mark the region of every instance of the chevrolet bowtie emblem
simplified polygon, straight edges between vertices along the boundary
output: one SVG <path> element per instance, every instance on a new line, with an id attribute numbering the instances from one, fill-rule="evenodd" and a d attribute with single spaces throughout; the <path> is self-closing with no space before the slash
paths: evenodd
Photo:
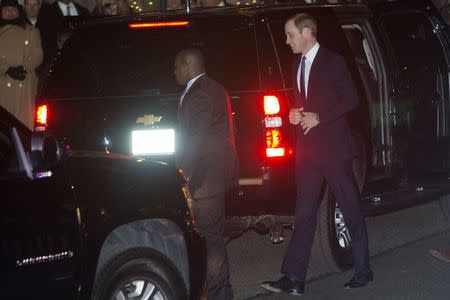
<path id="1" fill-rule="evenodd" d="M 155 123 L 160 122 L 160 121 L 162 118 L 162 116 L 155 116 L 151 114 L 152 115 L 145 115 L 142 117 L 138 117 L 136 121 L 136 123 L 141 123 L 144 125 L 152 125 Z"/>

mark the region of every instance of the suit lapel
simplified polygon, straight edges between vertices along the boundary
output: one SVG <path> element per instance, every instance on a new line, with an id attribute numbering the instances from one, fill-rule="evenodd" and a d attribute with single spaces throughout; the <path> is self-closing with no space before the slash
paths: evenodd
<path id="1" fill-rule="evenodd" d="M 308 93 L 308 99 L 313 99 L 314 96 L 317 90 L 320 89 L 320 76 L 323 63 L 323 56 L 324 52 L 322 47 L 319 47 L 318 51 L 311 67 L 311 68 L 308 81 L 308 89 L 307 87 Z"/>
<path id="2" fill-rule="evenodd" d="M 297 78 L 298 72 L 298 70 L 300 66 L 301 59 L 301 55 L 297 55 L 293 62 L 292 73 L 293 84 L 295 99 L 294 98 L 295 103 L 293 103 L 293 107 L 302 107 L 304 104 L 304 100 L 302 96 L 299 91 Z"/>

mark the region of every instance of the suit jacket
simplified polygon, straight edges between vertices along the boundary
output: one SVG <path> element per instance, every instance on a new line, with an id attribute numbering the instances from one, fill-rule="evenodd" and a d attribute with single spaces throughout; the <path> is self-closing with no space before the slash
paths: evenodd
<path id="1" fill-rule="evenodd" d="M 233 118 L 228 94 L 222 85 L 210 78 L 205 74 L 197 79 L 186 94 L 179 108 L 179 127 L 177 133 L 177 164 L 184 172 L 189 181 L 190 190 L 194 198 L 206 197 L 221 194 L 231 187 L 237 175 L 237 157 L 235 147 Z"/>
<path id="2" fill-rule="evenodd" d="M 307 95 L 307 99 L 304 99 L 298 90 L 296 79 L 301 57 L 300 55 L 295 63 L 294 86 L 296 93 L 294 107 L 304 107 L 304 112 L 316 112 L 319 116 L 320 124 L 310 130 L 308 134 L 304 135 L 303 129 L 298 125 L 296 126 L 297 136 L 297 145 L 296 150 L 297 160 L 304 158 L 323 161 L 330 159 L 334 160 L 337 159 L 344 160 L 353 158 L 355 154 L 355 149 L 346 115 L 358 106 L 358 97 L 356 89 L 345 61 L 343 57 L 321 46 L 318 51 L 311 67 L 308 83 Z"/>
<path id="3" fill-rule="evenodd" d="M 40 12 L 36 26 L 41 32 L 42 45 L 44 52 L 44 63 L 48 63 L 55 55 L 58 48 L 57 43 L 58 35 L 68 30 L 68 25 L 64 20 L 72 17 L 65 17 L 58 4 L 57 0 L 54 4 L 43 4 L 41 8 Z M 77 3 L 73 2 L 78 12 L 78 16 L 81 17 L 89 16 L 89 10 L 82 6 Z"/>

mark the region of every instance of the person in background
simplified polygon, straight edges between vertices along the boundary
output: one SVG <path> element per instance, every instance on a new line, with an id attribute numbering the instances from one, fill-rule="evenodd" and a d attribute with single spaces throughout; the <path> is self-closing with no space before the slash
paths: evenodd
<path id="1" fill-rule="evenodd" d="M 127 1 L 128 0 L 116 0 L 117 5 L 118 15 L 130 15 L 132 12 L 130 7 Z"/>
<path id="2" fill-rule="evenodd" d="M 128 15 L 132 12 L 126 0 L 97 0 L 97 5 L 94 9 L 92 13 L 93 15 L 100 16 L 109 16 L 124 15 Z"/>
<path id="3" fill-rule="evenodd" d="M 24 19 L 20 17 L 20 6 L 16 0 L 2 0 L 0 7 L 1 12 L 0 25 L 0 106 L 2 106 L 30 129 L 33 130 L 34 124 L 34 107 L 37 88 L 37 77 L 34 70 L 41 64 L 43 56 L 40 37 L 39 30 L 26 23 Z"/>
<path id="4" fill-rule="evenodd" d="M 222 7 L 227 6 L 225 0 L 201 0 L 202 6 L 203 7 Z"/>
<path id="5" fill-rule="evenodd" d="M 38 23 L 38 19 L 41 6 L 41 0 L 24 0 L 24 4 L 25 20 L 27 23 L 35 27 L 39 28 Z"/>
<path id="6" fill-rule="evenodd" d="M 59 0 L 51 4 L 46 4 L 41 7 L 39 18 L 39 28 L 41 32 L 43 51 L 44 49 L 44 64 L 48 65 L 55 56 L 59 48 L 62 43 L 58 43 L 59 36 L 65 33 L 69 30 L 65 20 L 70 17 L 89 16 L 89 10 L 71 0 Z"/>
<path id="7" fill-rule="evenodd" d="M 174 10 L 185 9 L 184 1 L 180 0 L 167 0 L 166 5 L 167 5 L 166 10 Z"/>

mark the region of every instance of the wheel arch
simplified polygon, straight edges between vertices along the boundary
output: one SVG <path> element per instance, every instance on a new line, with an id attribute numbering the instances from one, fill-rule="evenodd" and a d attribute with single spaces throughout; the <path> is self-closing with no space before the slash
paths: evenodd
<path id="1" fill-rule="evenodd" d="M 188 294 L 190 294 L 189 262 L 185 238 L 182 229 L 174 222 L 168 219 L 156 218 L 135 221 L 121 225 L 115 228 L 106 236 L 100 249 L 97 261 L 93 286 L 96 281 L 103 268 L 115 257 L 133 249 L 148 249 L 154 251 L 155 255 L 163 259 L 163 263 L 175 273 L 183 283 Z"/>

